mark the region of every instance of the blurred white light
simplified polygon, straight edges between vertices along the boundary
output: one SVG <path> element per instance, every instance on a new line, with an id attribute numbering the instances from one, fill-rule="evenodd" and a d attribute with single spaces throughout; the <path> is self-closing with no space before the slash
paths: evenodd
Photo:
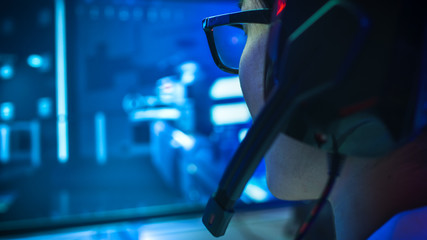
<path id="1" fill-rule="evenodd" d="M 238 77 L 229 77 L 227 78 L 219 78 L 212 86 L 210 90 L 210 95 L 212 99 L 216 100 L 234 98 L 243 97 L 243 95 Z"/>
<path id="2" fill-rule="evenodd" d="M 156 88 L 158 96 L 159 101 L 164 104 L 181 104 L 185 101 L 186 91 L 184 84 L 180 83 L 177 78 L 173 76 L 168 76 L 162 78 L 157 81 L 157 88 Z"/>
<path id="3" fill-rule="evenodd" d="M 14 104 L 11 102 L 5 102 L 0 105 L 0 115 L 1 119 L 5 121 L 12 120 L 14 116 Z"/>
<path id="4" fill-rule="evenodd" d="M 245 129 L 241 129 L 239 132 L 239 140 L 241 143 L 246 136 L 248 131 L 248 130 L 247 128 L 243 128 Z"/>
<path id="5" fill-rule="evenodd" d="M 40 55 L 34 54 L 32 55 L 31 55 L 27 58 L 27 62 L 30 67 L 36 68 L 40 68 L 43 64 L 43 59 Z"/>
<path id="6" fill-rule="evenodd" d="M 178 148 L 182 146 L 174 139 L 171 139 L 170 142 L 170 146 L 173 148 Z"/>
<path id="7" fill-rule="evenodd" d="M 231 104 L 228 104 L 216 105 L 212 107 L 211 112 L 211 118 L 212 122 L 216 125 L 236 124 L 240 124 L 249 122 L 251 118 L 249 111 L 245 103 L 235 103 Z"/>
<path id="8" fill-rule="evenodd" d="M 245 188 L 244 193 L 254 201 L 257 202 L 262 202 L 266 201 L 268 197 L 268 193 L 265 190 L 258 186 L 252 183 L 248 183 L 246 187 Z"/>
<path id="9" fill-rule="evenodd" d="M 181 64 L 179 68 L 182 73 L 181 78 L 181 82 L 184 84 L 190 84 L 194 82 L 196 77 L 195 78 L 195 73 L 196 73 L 198 69 L 198 65 L 194 62 L 186 62 L 182 64 Z"/>
<path id="10" fill-rule="evenodd" d="M 195 143 L 195 139 L 191 136 L 186 134 L 181 131 L 177 130 L 174 130 L 172 133 L 172 138 L 178 143 L 186 150 L 190 150 L 194 147 Z"/>
<path id="11" fill-rule="evenodd" d="M 172 82 L 168 82 L 163 84 L 160 86 L 161 91 L 165 94 L 169 94 L 174 92 L 174 84 Z"/>
<path id="12" fill-rule="evenodd" d="M 157 121 L 156 123 L 155 121 L 153 128 L 154 128 L 154 132 L 156 136 L 159 136 L 160 132 L 163 132 L 165 129 L 166 128 L 165 123 L 161 121 Z"/>
<path id="13" fill-rule="evenodd" d="M 183 84 L 189 84 L 194 82 L 195 78 L 195 76 L 193 72 L 184 72 L 182 76 L 181 80 Z"/>
<path id="14" fill-rule="evenodd" d="M 140 240 L 154 240 L 159 238 L 156 238 L 152 236 L 151 237 L 152 233 L 149 232 L 144 229 L 141 232 L 140 230 L 139 239 Z"/>
<path id="15" fill-rule="evenodd" d="M 12 78 L 14 74 L 14 70 L 13 67 L 9 64 L 5 64 L 7 65 L 3 65 L 0 69 L 0 74 L 1 78 L 6 79 L 10 79 Z"/>
<path id="16" fill-rule="evenodd" d="M 149 120 L 174 120 L 179 119 L 181 115 L 180 111 L 175 108 L 160 108 L 158 109 L 139 110 L 132 112 L 134 113 L 130 115 L 130 120 L 134 121 Z"/>
<path id="17" fill-rule="evenodd" d="M 63 119 L 59 119 L 57 123 L 58 149 L 58 159 L 60 163 L 66 163 L 68 160 L 68 122 Z"/>
<path id="18" fill-rule="evenodd" d="M 180 67 L 183 72 L 194 72 L 196 71 L 198 67 L 196 63 L 194 62 L 187 62 L 183 64 Z"/>

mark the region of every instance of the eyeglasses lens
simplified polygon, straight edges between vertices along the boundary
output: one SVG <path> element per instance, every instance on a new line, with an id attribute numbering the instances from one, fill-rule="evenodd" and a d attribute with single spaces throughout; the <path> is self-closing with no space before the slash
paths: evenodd
<path id="1" fill-rule="evenodd" d="M 221 60 L 224 65 L 230 68 L 238 69 L 239 67 L 240 58 L 243 52 L 246 43 L 247 37 L 245 34 L 244 30 L 238 27 L 225 25 L 226 26 L 218 26 L 213 29 L 213 34 L 216 48 L 219 56 Z"/>

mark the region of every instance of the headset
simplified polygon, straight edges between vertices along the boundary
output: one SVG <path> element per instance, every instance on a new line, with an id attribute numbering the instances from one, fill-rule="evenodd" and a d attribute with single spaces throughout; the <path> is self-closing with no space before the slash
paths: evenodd
<path id="1" fill-rule="evenodd" d="M 422 0 L 334 0 L 326 1 L 304 0 L 277 0 L 272 14 L 264 75 L 265 105 L 256 118 L 246 137 L 239 146 L 223 175 L 216 191 L 208 201 L 203 218 L 203 223 L 212 234 L 217 237 L 223 235 L 234 213 L 233 209 L 243 190 L 264 155 L 279 134 L 285 134 L 301 142 L 323 149 L 329 160 L 329 180 L 313 212 L 299 230 L 296 239 L 302 239 L 327 198 L 346 156 L 371 157 L 383 156 L 414 139 L 424 128 L 427 122 L 427 3 Z"/>

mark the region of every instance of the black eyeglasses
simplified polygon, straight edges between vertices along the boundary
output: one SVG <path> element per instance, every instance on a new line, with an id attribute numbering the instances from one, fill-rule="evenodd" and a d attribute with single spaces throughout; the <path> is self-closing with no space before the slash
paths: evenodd
<path id="1" fill-rule="evenodd" d="M 252 23 L 265 24 L 269 24 L 271 21 L 271 9 L 258 9 L 256 10 L 250 10 L 226 14 L 214 16 L 203 19 L 202 24 L 207 37 L 208 42 L 213 59 L 217 66 L 222 70 L 229 73 L 238 74 L 240 58 L 246 43 L 247 36 L 244 30 L 244 24 Z"/>

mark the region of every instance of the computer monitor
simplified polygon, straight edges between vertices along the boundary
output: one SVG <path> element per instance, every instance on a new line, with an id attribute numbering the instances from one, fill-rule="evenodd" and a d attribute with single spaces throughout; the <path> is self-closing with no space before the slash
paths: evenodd
<path id="1" fill-rule="evenodd" d="M 79 226 L 192 214 L 202 214 L 208 198 L 214 192 L 226 165 L 251 124 L 251 118 L 243 99 L 237 75 L 227 74 L 216 68 L 210 54 L 201 23 L 204 17 L 239 10 L 235 1 L 147 1 L 83 0 L 73 1 L 57 0 L 21 1 L 8 0 L 0 2 L 0 104 L 1 108 L 0 129 L 0 234 L 6 236 Z M 262 163 L 243 193 L 241 200 L 243 206 L 276 201 L 266 188 L 264 167 Z"/>

